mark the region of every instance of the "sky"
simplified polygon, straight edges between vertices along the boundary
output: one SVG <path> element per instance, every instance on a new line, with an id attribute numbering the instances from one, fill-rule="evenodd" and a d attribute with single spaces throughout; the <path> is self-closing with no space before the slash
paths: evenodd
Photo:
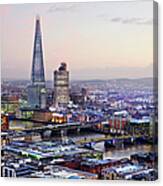
<path id="1" fill-rule="evenodd" d="M 31 73 L 34 36 L 35 18 L 38 14 L 41 18 L 41 25 L 43 40 L 44 63 L 46 80 L 53 80 L 53 71 L 57 69 L 61 62 L 66 62 L 70 73 L 70 78 L 73 80 L 126 78 L 133 78 L 152 77 L 153 73 L 153 2 L 149 0 L 145 1 L 104 2 L 72 3 L 21 4 L 19 5 L 0 5 L 0 21 L 1 65 L 1 75 L 2 79 L 30 79 Z"/>

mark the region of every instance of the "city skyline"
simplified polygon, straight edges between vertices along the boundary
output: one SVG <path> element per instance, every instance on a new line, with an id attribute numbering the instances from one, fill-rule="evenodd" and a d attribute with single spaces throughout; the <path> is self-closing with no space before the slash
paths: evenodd
<path id="1" fill-rule="evenodd" d="M 38 13 L 41 18 L 43 37 L 43 45 L 45 72 L 45 76 L 46 80 L 52 80 L 53 70 L 57 69 L 60 62 L 67 62 L 70 73 L 70 78 L 73 80 L 105 79 L 124 78 L 132 78 L 153 77 L 153 71 L 153 18 L 151 17 L 153 10 L 153 3 L 150 1 L 142 2 L 105 2 L 83 3 L 69 3 L 39 4 L 1 5 L 2 23 L 1 31 L 2 59 L 2 65 L 1 70 L 3 79 L 30 79 L 34 31 L 34 19 Z M 13 29 L 8 29 L 10 27 Z"/>
<path id="2" fill-rule="evenodd" d="M 157 59 L 158 5 L 155 1 L 141 1 L 74 3 L 32 4 L 6 5 L 0 6 L 1 27 L 2 68 L 1 105 L 1 177 L 70 179 L 113 180 L 154 181 L 158 179 L 158 72 Z"/>

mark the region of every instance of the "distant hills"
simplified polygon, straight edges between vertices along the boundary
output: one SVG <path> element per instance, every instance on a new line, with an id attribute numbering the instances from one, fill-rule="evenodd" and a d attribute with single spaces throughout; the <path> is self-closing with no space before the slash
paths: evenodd
<path id="1" fill-rule="evenodd" d="M 135 85 L 133 84 L 137 85 L 138 84 L 143 85 L 143 84 L 147 86 L 152 86 L 153 84 L 153 80 L 155 80 L 151 77 L 147 77 L 145 78 L 132 79 L 126 78 L 116 79 L 102 80 L 98 79 L 90 80 L 71 80 L 70 84 L 71 82 L 72 84 L 76 83 L 80 83 L 85 84 L 85 83 L 90 84 L 106 84 L 104 83 L 112 84 L 123 85 L 128 84 L 128 85 L 130 84 Z M 2 78 L 2 82 L 6 82 L 17 85 L 26 85 L 30 83 L 30 81 L 28 80 L 3 80 Z M 54 85 L 53 84 L 52 80 L 48 80 L 47 82 L 46 80 L 46 84 L 48 88 L 50 88 Z"/>

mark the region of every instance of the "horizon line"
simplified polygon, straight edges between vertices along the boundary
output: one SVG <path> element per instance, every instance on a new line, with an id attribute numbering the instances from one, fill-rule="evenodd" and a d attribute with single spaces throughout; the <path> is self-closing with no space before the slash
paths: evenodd
<path id="1" fill-rule="evenodd" d="M 147 76 L 149 77 L 136 77 L 130 78 L 132 77 L 127 78 L 129 77 L 114 78 L 108 78 L 108 79 L 106 78 L 102 79 L 104 78 L 99 78 L 95 79 L 97 78 L 91 79 L 72 79 L 69 81 L 100 81 L 115 80 L 126 79 L 130 80 L 143 79 L 156 78 L 158 77 Z M 20 80 L 25 81 L 32 81 L 30 79 L 26 79 L 16 78 L 13 79 L 9 78 L 1 78 L 1 81 L 22 81 Z M 45 82 L 50 81 L 54 81 L 50 79 L 46 79 L 48 80 L 45 80 Z"/>

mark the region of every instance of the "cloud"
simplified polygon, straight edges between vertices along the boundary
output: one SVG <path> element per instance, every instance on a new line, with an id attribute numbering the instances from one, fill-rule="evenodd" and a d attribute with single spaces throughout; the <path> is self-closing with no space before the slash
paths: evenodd
<path id="1" fill-rule="evenodd" d="M 112 18 L 111 21 L 114 22 L 120 22 L 121 20 L 121 18 L 119 17 L 114 17 L 116 18 Z"/>
<path id="2" fill-rule="evenodd" d="M 115 23 L 130 24 L 145 25 L 149 25 L 153 24 L 153 19 L 152 18 L 146 19 L 148 18 L 135 18 L 137 17 L 128 18 L 114 17 L 115 18 L 111 18 L 110 21 Z"/>
<path id="3" fill-rule="evenodd" d="M 72 4 L 68 3 L 63 3 L 65 4 L 61 3 L 56 3 L 56 4 L 51 6 L 47 11 L 49 13 L 65 12 L 72 12 L 76 11 L 77 7 L 78 6 L 74 3 L 75 4 L 70 3 Z"/>
<path id="4" fill-rule="evenodd" d="M 145 25 L 151 25 L 155 23 L 153 22 L 157 22 L 151 18 L 135 17 L 124 18 L 120 17 L 113 17 L 111 18 L 107 15 L 109 14 L 100 14 L 96 16 L 98 17 L 97 18 L 101 19 L 107 22 L 109 21 L 115 23 L 130 24 Z"/>
<path id="5" fill-rule="evenodd" d="M 111 19 L 109 17 L 108 14 L 104 13 L 102 14 L 97 14 L 96 17 L 107 22 Z"/>
<path id="6" fill-rule="evenodd" d="M 76 2 L 69 3 L 65 2 L 67 3 L 56 3 L 51 6 L 47 11 L 47 13 L 57 13 L 62 12 L 64 13 L 71 12 L 69 13 L 81 11 L 82 9 L 83 13 L 86 11 L 93 11 L 90 9 L 95 9 L 99 6 L 95 3 L 84 2 L 80 2 L 76 3 Z"/>

